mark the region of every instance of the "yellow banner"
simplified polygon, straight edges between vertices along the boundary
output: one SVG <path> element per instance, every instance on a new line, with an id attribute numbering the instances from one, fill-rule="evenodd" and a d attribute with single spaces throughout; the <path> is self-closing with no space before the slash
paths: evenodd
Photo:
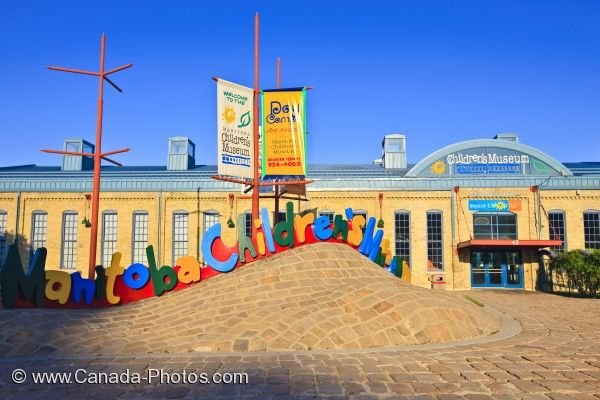
<path id="1" fill-rule="evenodd" d="M 290 91 L 271 91 L 263 92 L 262 105 L 262 124 L 263 128 L 262 153 L 262 176 L 271 175 L 306 175 L 306 137 L 305 104 L 305 89 Z"/>

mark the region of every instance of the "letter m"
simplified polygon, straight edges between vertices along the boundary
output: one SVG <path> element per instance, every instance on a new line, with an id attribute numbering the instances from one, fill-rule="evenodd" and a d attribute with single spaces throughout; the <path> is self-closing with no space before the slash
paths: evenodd
<path id="1" fill-rule="evenodd" d="M 374 237 L 373 235 L 375 226 L 375 217 L 370 217 L 365 229 L 363 240 L 359 248 L 359 252 L 364 255 L 370 258 L 374 262 L 376 261 L 380 247 L 383 237 L 383 230 L 378 230 Z"/>
<path id="2" fill-rule="evenodd" d="M 17 247 L 14 243 L 9 248 L 5 264 L 0 272 L 0 283 L 2 299 L 2 303 L 7 307 L 15 307 L 20 287 L 24 300 L 28 301 L 32 301 L 35 306 L 41 306 L 44 304 L 45 264 L 47 253 L 46 247 L 37 249 L 30 264 L 28 273 L 26 275 L 22 264 Z"/>

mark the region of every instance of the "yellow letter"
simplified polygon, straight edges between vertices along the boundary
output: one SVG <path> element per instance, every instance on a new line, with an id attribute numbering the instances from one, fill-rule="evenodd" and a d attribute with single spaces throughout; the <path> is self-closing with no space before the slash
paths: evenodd
<path id="1" fill-rule="evenodd" d="M 114 294 L 113 290 L 115 285 L 116 277 L 124 273 L 124 268 L 120 266 L 121 255 L 120 251 L 113 254 L 111 261 L 111 266 L 105 270 L 105 274 L 107 279 L 106 284 L 106 297 L 107 301 L 111 304 L 118 304 L 120 301 L 120 297 Z"/>
<path id="2" fill-rule="evenodd" d="M 176 265 L 180 266 L 180 268 L 177 275 L 178 279 L 181 283 L 187 284 L 200 281 L 201 275 L 200 265 L 195 257 L 191 256 L 186 256 L 176 259 Z"/>
<path id="3" fill-rule="evenodd" d="M 384 260 L 385 265 L 389 265 L 391 262 L 391 254 L 390 243 L 389 239 L 382 239 L 381 250 L 382 248 L 381 253 L 385 258 L 385 262 Z"/>
<path id="4" fill-rule="evenodd" d="M 258 251 L 260 255 L 265 255 L 266 253 L 265 241 L 264 232 L 260 231 L 262 224 L 261 220 L 259 219 L 255 219 L 254 221 L 254 225 L 256 229 L 257 233 L 256 238 L 256 243 Z"/>
<path id="5" fill-rule="evenodd" d="M 62 271 L 50 270 L 45 272 L 45 276 L 47 281 L 45 289 L 45 295 L 47 299 L 52 300 L 58 301 L 59 304 L 65 304 L 69 298 L 71 287 L 71 277 L 69 273 Z M 57 286 L 55 289 L 55 285 Z"/>
<path id="6" fill-rule="evenodd" d="M 365 219 L 362 215 L 358 215 L 353 217 L 352 222 L 352 229 L 348 235 L 348 243 L 358 247 L 361 243 L 363 238 L 363 234 L 362 229 L 365 225 Z"/>

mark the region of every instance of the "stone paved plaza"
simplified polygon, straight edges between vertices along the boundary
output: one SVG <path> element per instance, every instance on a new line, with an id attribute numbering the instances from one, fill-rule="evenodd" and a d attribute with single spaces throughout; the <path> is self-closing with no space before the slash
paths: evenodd
<path id="1" fill-rule="evenodd" d="M 309 351 L 209 352 L 187 350 L 167 353 L 170 347 L 162 344 L 179 341 L 177 330 L 141 314 L 128 314 L 127 323 L 134 327 L 147 326 L 151 329 L 157 329 L 155 353 L 149 353 L 145 348 L 128 348 L 112 352 L 102 351 L 103 345 L 121 341 L 127 343 L 131 340 L 118 330 L 108 331 L 103 335 L 95 335 L 80 343 L 73 352 L 41 348 L 36 344 L 29 345 L 38 354 L 4 355 L 0 360 L 0 398 L 44 399 L 83 398 L 197 398 L 308 399 L 312 398 L 351 399 L 407 398 L 420 399 L 600 399 L 600 301 L 529 292 L 483 291 L 445 293 L 445 297 L 463 302 L 465 293 L 485 304 L 484 310 L 498 310 L 504 315 L 502 327 L 495 335 L 446 344 L 405 345 L 361 350 L 338 349 Z M 99 384 L 33 384 L 30 379 L 20 386 L 11 382 L 11 373 L 16 367 L 28 372 L 73 372 L 81 367 L 88 372 L 120 373 L 127 370 L 144 374 L 148 369 L 161 369 L 167 372 L 188 372 L 207 373 L 244 372 L 248 374 L 249 384 L 141 384 L 121 385 Z M 56 315 L 56 311 L 46 310 L 18 311 L 22 318 Z M 11 315 L 15 310 L 0 310 L 0 316 Z M 171 340 L 165 338 L 165 329 L 170 332 Z M 85 329 L 80 329 L 77 334 L 85 336 Z M 5 325 L 13 319 L 1 318 Z M 47 328 L 53 321 L 46 321 Z"/>

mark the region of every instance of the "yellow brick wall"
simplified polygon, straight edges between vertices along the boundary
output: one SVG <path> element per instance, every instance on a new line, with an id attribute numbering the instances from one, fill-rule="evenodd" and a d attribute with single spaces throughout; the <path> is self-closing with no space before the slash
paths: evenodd
<path id="1" fill-rule="evenodd" d="M 394 211 L 405 210 L 410 213 L 411 257 L 412 282 L 419 286 L 430 287 L 427 265 L 426 211 L 439 209 L 443 214 L 444 272 L 447 290 L 469 289 L 471 284 L 468 250 L 457 252 L 457 243 L 471 239 L 473 213 L 468 210 L 468 199 L 521 199 L 522 210 L 517 211 L 519 239 L 537 239 L 536 195 L 527 188 L 475 189 L 461 188 L 455 195 L 450 191 L 383 191 L 382 216 L 385 222 L 384 235 L 394 249 Z M 123 254 L 123 264 L 128 265 L 131 261 L 133 211 L 147 211 L 149 215 L 149 244 L 154 245 L 158 264 L 171 266 L 173 212 L 179 210 L 188 211 L 188 255 L 197 256 L 203 233 L 203 211 L 214 210 L 219 212 L 224 244 L 231 246 L 235 245 L 237 228 L 229 229 L 225 223 L 231 214 L 227 192 L 201 193 L 189 192 L 135 193 L 124 192 L 120 193 L 103 193 L 101 197 L 97 263 L 101 262 L 102 211 L 115 210 L 118 216 L 117 250 Z M 31 215 L 36 209 L 48 212 L 48 229 L 47 240 L 48 256 L 47 269 L 60 268 L 62 217 L 63 211 L 76 211 L 78 215 L 77 269 L 87 276 L 90 230 L 80 223 L 85 215 L 91 219 L 90 204 L 83 193 L 21 193 L 19 231 L 27 245 L 31 238 Z M 540 194 L 544 210 L 560 209 L 566 212 L 568 249 L 584 248 L 582 213 L 587 209 L 600 209 L 600 191 L 551 191 L 542 189 Z M 378 192 L 336 191 L 308 191 L 309 202 L 294 202 L 294 211 L 312 208 L 327 209 L 342 215 L 347 207 L 366 210 L 369 217 L 380 218 Z M 4 192 L 0 197 L 0 210 L 8 211 L 8 235 L 15 235 L 17 194 Z M 523 250 L 525 286 L 534 290 L 537 270 L 536 251 Z M 251 209 L 251 200 L 234 193 L 233 218 L 237 226 L 236 216 Z M 542 211 L 542 239 L 548 239 L 548 222 Z M 261 200 L 261 206 L 273 211 L 274 203 L 272 199 Z M 22 256 L 27 263 L 28 250 L 22 247 Z M 452 236 L 452 212 L 455 220 L 454 242 Z M 284 211 L 287 200 L 281 200 L 280 209 Z M 454 195 L 454 211 L 451 203 Z"/>

